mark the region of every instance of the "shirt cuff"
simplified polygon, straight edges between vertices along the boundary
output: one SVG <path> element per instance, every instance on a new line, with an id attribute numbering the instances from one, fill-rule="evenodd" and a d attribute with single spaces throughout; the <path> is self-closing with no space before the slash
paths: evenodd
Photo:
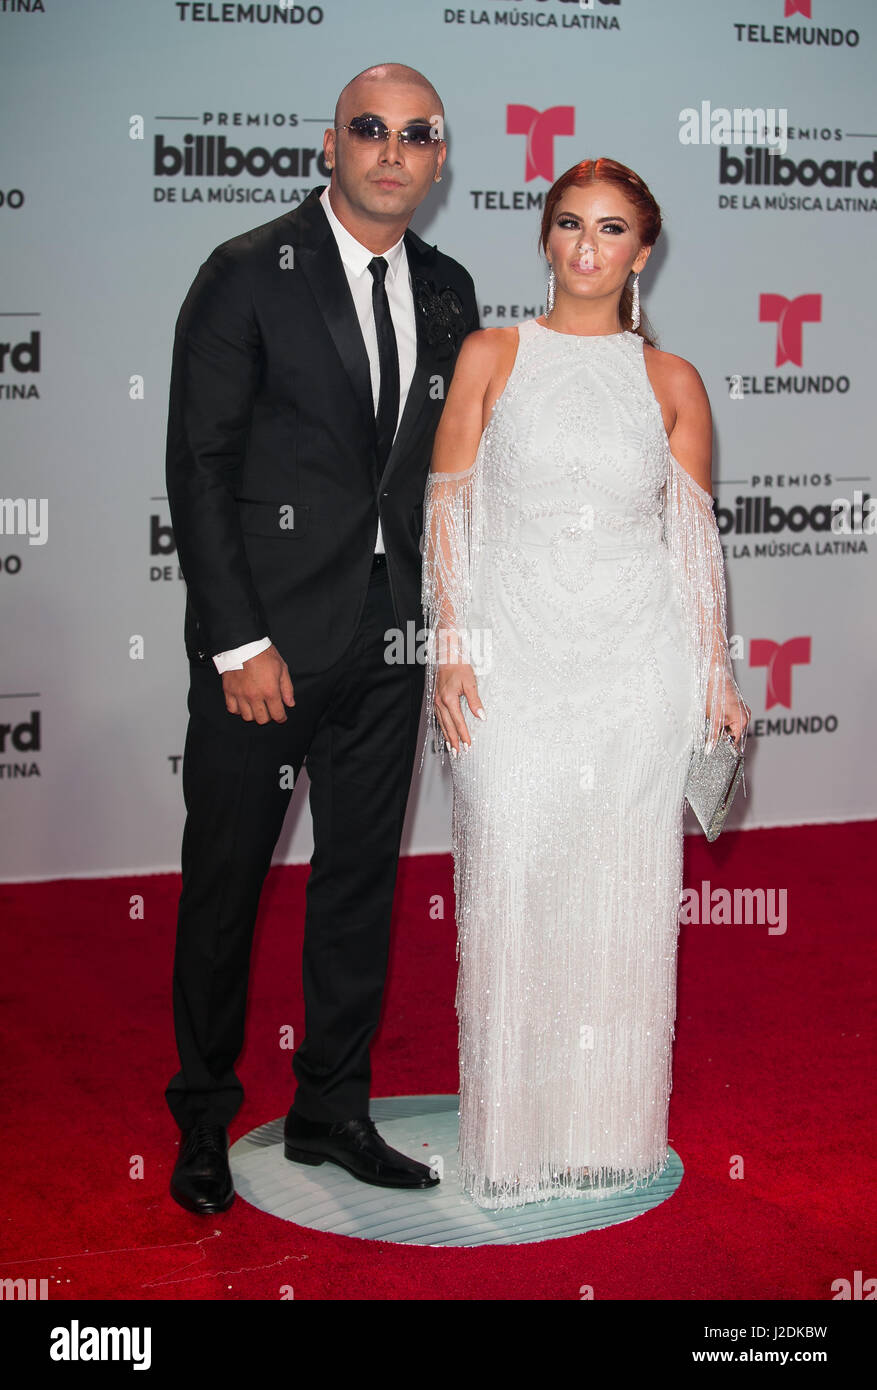
<path id="1" fill-rule="evenodd" d="M 268 636 L 233 649 L 218 653 L 212 657 L 217 670 L 221 674 L 226 671 L 241 670 L 245 661 L 254 656 L 268 649 L 271 645 L 271 640 Z"/>

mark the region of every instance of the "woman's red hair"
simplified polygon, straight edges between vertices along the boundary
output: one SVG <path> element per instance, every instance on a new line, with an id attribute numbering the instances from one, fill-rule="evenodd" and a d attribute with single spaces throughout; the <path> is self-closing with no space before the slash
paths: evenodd
<path id="1" fill-rule="evenodd" d="M 545 198 L 540 235 L 540 242 L 543 252 L 547 251 L 548 239 L 558 205 L 566 190 L 571 187 L 581 187 L 598 182 L 605 182 L 617 188 L 636 209 L 637 232 L 641 245 L 653 246 L 661 232 L 662 221 L 660 208 L 646 184 L 633 170 L 609 158 L 602 157 L 595 160 L 587 159 L 572 167 L 557 179 Z M 638 329 L 632 329 L 632 287 L 628 284 L 623 289 L 619 306 L 619 316 L 623 330 L 637 332 L 649 345 L 655 345 L 651 329 L 643 315 Z"/>

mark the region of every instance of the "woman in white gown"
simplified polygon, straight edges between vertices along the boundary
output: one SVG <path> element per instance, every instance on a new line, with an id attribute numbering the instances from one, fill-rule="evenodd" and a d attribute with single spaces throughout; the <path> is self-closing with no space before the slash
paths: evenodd
<path id="1" fill-rule="evenodd" d="M 710 496 L 711 419 L 704 386 L 691 364 L 656 349 L 638 326 L 638 275 L 660 230 L 660 210 L 642 180 L 623 165 L 604 159 L 580 163 L 557 181 L 545 200 L 541 243 L 552 270 L 548 314 L 514 328 L 475 332 L 463 344 L 436 439 L 425 506 L 423 595 L 429 631 L 427 688 L 434 743 L 452 756 L 459 973 L 457 992 L 460 1052 L 460 1170 L 463 1186 L 477 1204 L 495 1209 L 563 1195 L 601 1195 L 647 1183 L 666 1166 L 674 1020 L 684 785 L 694 743 L 744 735 L 749 714 L 734 681 L 727 648 L 723 562 Z"/>

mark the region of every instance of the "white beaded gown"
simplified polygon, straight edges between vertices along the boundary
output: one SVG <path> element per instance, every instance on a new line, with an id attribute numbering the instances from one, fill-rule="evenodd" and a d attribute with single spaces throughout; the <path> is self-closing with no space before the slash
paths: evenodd
<path id="1" fill-rule="evenodd" d="M 425 505 L 423 598 L 428 623 L 427 692 L 432 738 L 444 758 L 444 740 L 431 703 L 447 632 L 457 632 L 476 674 L 487 720 L 480 722 L 463 706 L 473 745 L 452 761 L 460 1077 L 460 1175 L 465 1192 L 481 1207 L 499 1208 L 566 1195 L 600 1196 L 646 1184 L 666 1167 L 675 1007 L 684 785 L 692 748 L 703 735 L 708 686 L 732 678 L 727 652 L 723 565 L 710 498 L 672 458 L 658 402 L 646 374 L 642 338 L 630 332 L 586 337 L 562 334 L 528 319 L 521 324 L 515 366 L 483 432 L 475 463 L 458 473 L 430 473 Z M 720 732 L 715 713 L 709 740 Z"/>

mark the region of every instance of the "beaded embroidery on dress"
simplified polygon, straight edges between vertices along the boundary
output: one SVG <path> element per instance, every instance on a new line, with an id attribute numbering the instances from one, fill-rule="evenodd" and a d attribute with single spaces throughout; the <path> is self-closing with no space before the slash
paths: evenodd
<path id="1" fill-rule="evenodd" d="M 475 670 L 487 721 L 465 713 L 473 745 L 452 761 L 460 1067 L 460 1174 L 465 1189 L 479 1206 L 497 1208 L 569 1195 L 601 1196 L 647 1183 L 665 1168 L 675 1009 L 678 914 L 682 882 L 682 798 L 691 751 L 703 732 L 707 691 L 725 679 L 728 699 L 737 697 L 727 653 L 722 557 L 709 497 L 672 458 L 659 406 L 646 373 L 642 338 L 629 332 L 591 338 L 560 334 L 528 319 L 520 327 L 516 360 L 470 467 L 456 474 L 430 473 L 425 506 L 423 595 L 429 633 L 427 688 L 430 735 L 444 758 L 444 741 L 431 702 L 446 632 L 457 631 Z M 714 699 L 710 736 L 722 726 Z"/>

